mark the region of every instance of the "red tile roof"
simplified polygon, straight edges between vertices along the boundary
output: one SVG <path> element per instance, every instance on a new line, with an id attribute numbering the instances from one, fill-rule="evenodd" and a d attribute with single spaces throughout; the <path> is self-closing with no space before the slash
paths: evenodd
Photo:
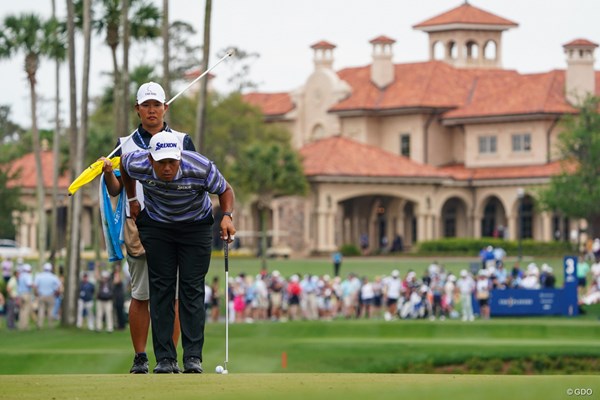
<path id="1" fill-rule="evenodd" d="M 333 49 L 337 46 L 329 42 L 322 40 L 310 46 L 313 49 Z"/>
<path id="2" fill-rule="evenodd" d="M 585 39 L 579 38 L 581 39 L 576 39 L 563 45 L 563 47 L 591 47 L 595 48 L 599 46 L 599 45 L 586 39 Z"/>
<path id="3" fill-rule="evenodd" d="M 370 40 L 371 45 L 372 44 L 393 44 L 397 41 L 393 39 L 384 35 L 382 35 Z"/>
<path id="4" fill-rule="evenodd" d="M 570 113 L 575 113 L 576 109 L 567 102 L 564 95 L 565 79 L 565 72 L 557 70 L 545 73 L 524 75 L 517 74 L 505 75 L 492 73 L 479 75 L 472 81 L 471 92 L 465 104 L 455 110 L 447 112 L 444 116 L 445 119 L 472 117 L 484 117 L 506 115 L 517 115 L 543 113 L 555 114 Z"/>
<path id="5" fill-rule="evenodd" d="M 562 164 L 558 161 L 540 165 L 511 166 L 499 167 L 471 168 L 467 168 L 462 164 L 457 164 L 438 168 L 440 172 L 447 174 L 458 180 L 478 180 L 501 179 L 530 178 L 543 178 L 558 175 L 562 170 Z"/>
<path id="6" fill-rule="evenodd" d="M 243 95 L 243 99 L 250 104 L 257 106 L 265 116 L 271 116 L 282 115 L 292 110 L 294 107 L 289 93 L 263 93 L 254 92 Z"/>
<path id="7" fill-rule="evenodd" d="M 36 188 L 37 179 L 34 155 L 33 153 L 29 153 L 20 158 L 10 162 L 10 173 L 20 170 L 20 175 L 18 179 L 9 182 L 7 186 L 12 187 L 19 186 L 23 188 Z M 52 173 L 54 166 L 54 159 L 52 151 L 43 151 L 41 154 L 42 167 L 43 165 L 42 171 L 44 179 L 44 188 L 52 188 Z M 71 182 L 68 172 L 64 172 L 58 179 L 58 187 L 61 189 L 67 189 Z"/>
<path id="8" fill-rule="evenodd" d="M 316 141 L 303 146 L 300 150 L 303 161 L 304 172 L 306 176 L 358 176 L 381 177 L 437 177 L 442 178 L 447 175 L 433 166 L 421 164 L 404 157 L 385 151 L 377 147 L 360 143 L 345 137 L 335 136 Z"/>
<path id="9" fill-rule="evenodd" d="M 466 3 L 462 5 L 432 18 L 426 20 L 413 26 L 415 28 L 424 28 L 443 25 L 456 24 L 479 25 L 497 25 L 511 27 L 515 27 L 519 24 L 491 13 L 471 5 L 471 4 Z"/>
<path id="10" fill-rule="evenodd" d="M 335 136 L 313 142 L 302 147 L 300 151 L 303 161 L 304 172 L 306 176 L 366 177 L 425 178 L 453 179 L 459 181 L 476 180 L 535 178 L 547 178 L 559 174 L 562 170 L 562 163 L 558 161 L 537 165 L 494 167 L 467 168 L 462 164 L 456 164 L 440 167 L 435 167 L 419 163 L 404 157 L 388 152 L 377 147 L 360 143 L 345 137 Z"/>

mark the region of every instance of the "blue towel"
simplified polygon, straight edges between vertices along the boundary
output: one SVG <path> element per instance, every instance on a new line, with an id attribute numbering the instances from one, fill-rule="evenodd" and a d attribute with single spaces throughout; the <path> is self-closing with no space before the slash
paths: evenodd
<path id="1" fill-rule="evenodd" d="M 106 247 L 110 262 L 118 261 L 124 258 L 122 247 L 124 240 L 125 203 L 125 195 L 124 190 L 119 194 L 115 210 L 113 210 L 111 200 L 104 179 L 104 174 L 102 174 L 100 184 L 99 196 L 100 202 L 100 211 L 102 222 L 102 226 Z"/>

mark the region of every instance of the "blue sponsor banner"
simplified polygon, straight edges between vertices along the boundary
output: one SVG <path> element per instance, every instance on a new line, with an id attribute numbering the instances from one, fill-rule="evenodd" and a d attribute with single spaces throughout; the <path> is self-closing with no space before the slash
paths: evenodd
<path id="1" fill-rule="evenodd" d="M 578 314 L 577 280 L 576 276 L 577 266 L 577 258 L 572 256 L 564 257 L 564 284 L 563 288 L 555 289 L 541 289 L 537 290 L 523 289 L 499 289 L 491 291 L 489 301 L 491 316 L 513 316 L 536 315 L 559 315 L 574 316 Z"/>

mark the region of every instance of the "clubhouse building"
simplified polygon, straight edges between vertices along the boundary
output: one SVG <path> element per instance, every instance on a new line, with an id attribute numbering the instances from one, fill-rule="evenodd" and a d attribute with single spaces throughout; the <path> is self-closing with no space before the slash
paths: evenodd
<path id="1" fill-rule="evenodd" d="M 314 69 L 301 87 L 291 92 L 246 94 L 244 100 L 260 108 L 266 121 L 283 126 L 291 132 L 293 144 L 302 155 L 304 170 L 310 184 L 310 194 L 304 198 L 279 198 L 271 204 L 269 228 L 272 233 L 272 247 L 286 247 L 297 253 L 310 254 L 330 253 L 346 243 L 362 244 L 371 252 L 386 251 L 396 241 L 409 248 L 419 241 L 452 237 L 503 237 L 507 239 L 528 238 L 542 241 L 567 240 L 580 221 L 571 221 L 558 213 L 537 211 L 534 192 L 562 170 L 555 151 L 562 116 L 576 113 L 576 103 L 589 94 L 600 94 L 600 73 L 594 70 L 594 54 L 597 44 L 585 39 L 575 39 L 563 45 L 567 69 L 528 74 L 502 68 L 502 33 L 519 24 L 466 3 L 413 26 L 429 36 L 429 60 L 421 62 L 393 63 L 394 38 L 382 35 L 371 39 L 372 59 L 369 65 L 334 70 L 336 45 L 326 41 L 314 43 Z M 243 214 L 245 229 L 259 231 L 257 210 L 249 205 Z"/>

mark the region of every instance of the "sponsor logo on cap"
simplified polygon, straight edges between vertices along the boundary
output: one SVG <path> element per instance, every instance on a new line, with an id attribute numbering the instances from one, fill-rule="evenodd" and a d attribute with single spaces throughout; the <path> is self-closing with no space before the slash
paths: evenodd
<path id="1" fill-rule="evenodd" d="M 156 145 L 155 151 L 157 151 L 164 148 L 177 148 L 177 143 L 168 143 L 170 142 L 165 143 L 157 142 Z"/>

